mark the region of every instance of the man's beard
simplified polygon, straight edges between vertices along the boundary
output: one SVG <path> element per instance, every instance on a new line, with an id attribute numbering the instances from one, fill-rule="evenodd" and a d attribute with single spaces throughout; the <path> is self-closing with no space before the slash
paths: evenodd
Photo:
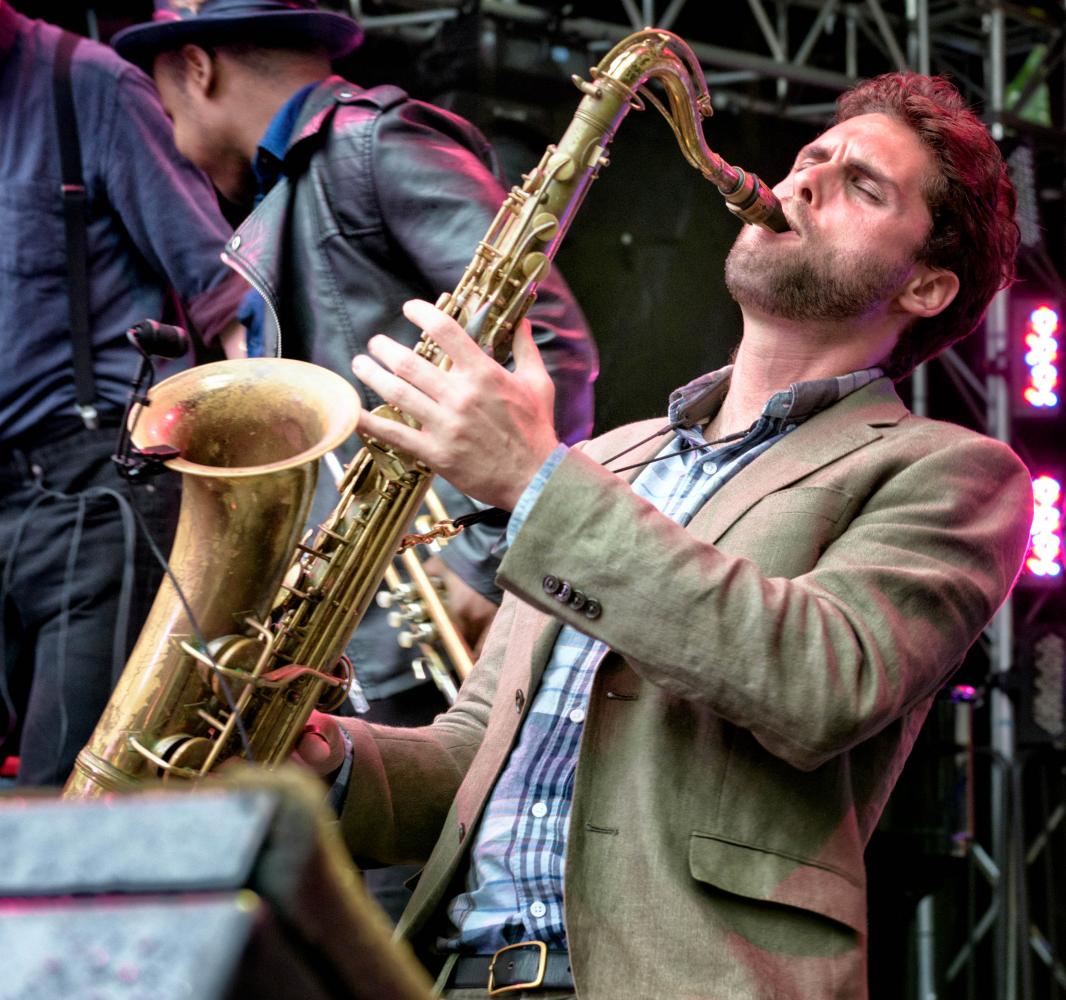
<path id="1" fill-rule="evenodd" d="M 861 259 L 832 250 L 822 250 L 811 244 L 767 247 L 766 252 L 742 234 L 729 253 L 725 267 L 725 285 L 737 303 L 783 319 L 797 321 L 838 321 L 862 317 L 898 294 L 914 262 L 890 261 L 876 257 Z"/>

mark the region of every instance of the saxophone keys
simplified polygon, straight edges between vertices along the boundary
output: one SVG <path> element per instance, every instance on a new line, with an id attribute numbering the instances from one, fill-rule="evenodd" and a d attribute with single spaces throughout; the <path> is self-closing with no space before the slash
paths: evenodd
<path id="1" fill-rule="evenodd" d="M 521 264 L 522 270 L 528 280 L 539 283 L 546 277 L 551 268 L 551 262 L 545 254 L 534 251 L 524 256 Z"/>
<path id="2" fill-rule="evenodd" d="M 544 211 L 536 215 L 532 221 L 533 232 L 537 239 L 542 242 L 547 242 L 555 235 L 558 229 L 558 220 L 557 216 L 550 212 Z"/>
<path id="3" fill-rule="evenodd" d="M 572 157 L 565 153 L 556 151 L 549 157 L 545 166 L 546 172 L 557 181 L 566 182 L 573 178 L 576 171 L 576 165 Z"/>

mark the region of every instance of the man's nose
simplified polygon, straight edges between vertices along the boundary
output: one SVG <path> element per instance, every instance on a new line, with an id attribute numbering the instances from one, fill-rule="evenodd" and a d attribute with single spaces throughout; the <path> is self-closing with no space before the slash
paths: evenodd
<path id="1" fill-rule="evenodd" d="M 793 192 L 795 198 L 804 202 L 809 206 L 813 206 L 818 198 L 819 178 L 816 172 L 813 168 L 808 167 L 798 172 L 794 179 Z"/>
<path id="2" fill-rule="evenodd" d="M 832 182 L 833 168 L 831 163 L 816 163 L 804 167 L 793 175 L 793 197 L 804 202 L 811 207 L 815 207 L 827 196 L 829 186 Z"/>

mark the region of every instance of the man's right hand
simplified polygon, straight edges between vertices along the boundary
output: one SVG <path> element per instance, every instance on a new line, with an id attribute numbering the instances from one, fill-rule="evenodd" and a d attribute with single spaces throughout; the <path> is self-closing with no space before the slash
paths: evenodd
<path id="1" fill-rule="evenodd" d="M 343 766 L 345 755 L 345 748 L 339 724 L 336 718 L 328 714 L 315 711 L 311 715 L 293 752 L 293 758 L 319 776 L 326 779 L 330 778 Z"/>

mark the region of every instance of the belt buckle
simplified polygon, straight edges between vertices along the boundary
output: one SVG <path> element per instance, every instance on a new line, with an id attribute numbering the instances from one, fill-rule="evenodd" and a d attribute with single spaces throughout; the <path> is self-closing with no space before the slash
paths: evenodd
<path id="1" fill-rule="evenodd" d="M 489 996 L 498 996 L 507 993 L 539 988 L 543 983 L 547 966 L 548 948 L 546 942 L 534 940 L 508 945 L 496 951 L 489 966 L 489 975 L 487 987 Z M 496 988 L 494 980 L 494 969 L 497 962 L 504 953 L 514 949 L 524 949 L 535 948 L 539 950 L 539 963 L 537 973 L 533 980 Z"/>

